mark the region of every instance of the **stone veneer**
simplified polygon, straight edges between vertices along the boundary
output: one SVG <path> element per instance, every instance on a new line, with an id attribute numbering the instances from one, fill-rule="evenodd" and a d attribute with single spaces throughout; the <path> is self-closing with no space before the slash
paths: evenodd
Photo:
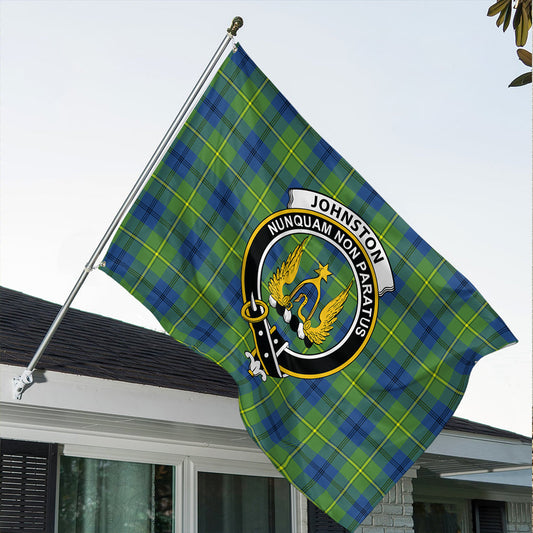
<path id="1" fill-rule="evenodd" d="M 416 468 L 411 468 L 384 497 L 382 501 L 378 504 L 362 523 L 355 531 L 355 533 L 414 533 L 413 510 L 413 478 L 416 478 Z"/>

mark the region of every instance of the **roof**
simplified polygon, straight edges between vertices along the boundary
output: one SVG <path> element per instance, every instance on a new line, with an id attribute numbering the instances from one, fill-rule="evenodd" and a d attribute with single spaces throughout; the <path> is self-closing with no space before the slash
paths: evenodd
<path id="1" fill-rule="evenodd" d="M 236 398 L 238 394 L 237 386 L 230 375 L 210 360 L 197 354 L 167 335 L 96 314 L 73 309 L 69 309 L 38 364 L 38 369 L 183 390 Z M 59 310 L 59 305 L 8 288 L 0 287 L 0 363 L 27 367 Z M 529 437 L 453 416 L 444 428 L 448 430 L 514 439 L 524 442 L 530 442 Z"/>
<path id="2" fill-rule="evenodd" d="M 237 386 L 229 374 L 213 362 L 193 352 L 167 335 L 96 314 L 73 309 L 69 309 L 36 367 L 40 369 L 106 379 L 206 393 L 229 397 L 238 397 Z M 28 365 L 57 314 L 61 306 L 0 286 L 0 363 L 24 366 Z"/>
<path id="3" fill-rule="evenodd" d="M 457 417 L 452 417 L 448 422 L 444 428 L 448 430 L 461 432 L 472 433 L 502 438 L 507 438 L 520 440 L 522 442 L 531 442 L 531 438 L 509 431 Z"/>

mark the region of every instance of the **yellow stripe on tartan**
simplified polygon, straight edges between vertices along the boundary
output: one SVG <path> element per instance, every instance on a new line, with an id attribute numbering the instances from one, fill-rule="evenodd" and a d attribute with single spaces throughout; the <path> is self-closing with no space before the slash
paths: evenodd
<path id="1" fill-rule="evenodd" d="M 340 450 L 331 444 L 331 442 L 324 436 L 318 432 L 324 423 L 328 420 L 330 415 L 334 412 L 344 398 L 343 396 L 330 408 L 329 412 L 324 415 L 321 422 L 317 425 L 311 425 L 289 404 L 281 386 L 276 387 L 283 398 L 286 405 L 289 409 L 311 432 L 286 459 L 280 466 L 284 471 L 288 463 L 292 460 L 294 456 L 310 439 L 313 435 L 317 435 L 321 440 L 333 448 L 348 462 L 352 465 L 354 469 L 360 468 L 345 454 Z M 361 472 L 376 489 L 381 492 L 381 489 L 363 472 Z M 259 404 L 254 404 L 254 408 L 264 402 L 262 400 Z M 246 411 L 253 410 L 251 408 Z"/>
<path id="2" fill-rule="evenodd" d="M 218 231 L 217 228 L 210 226 L 209 222 L 205 218 L 201 212 L 196 210 L 192 205 L 188 204 L 189 206 L 189 210 L 193 212 L 197 217 L 205 223 L 218 238 L 221 241 L 230 249 L 230 252 L 234 252 L 236 256 L 240 258 L 240 257 L 233 247 L 233 245 L 226 241 L 223 234 Z M 177 198 L 185 203 L 185 199 L 180 195 L 171 187 L 163 180 L 154 174 L 152 177 L 154 179 L 158 182 Z"/>
<path id="3" fill-rule="evenodd" d="M 248 225 L 255 215 L 260 206 L 264 206 L 264 198 L 270 188 L 271 185 L 284 167 L 290 156 L 294 156 L 294 150 L 300 143 L 305 135 L 311 127 L 308 125 L 292 145 L 294 146 L 288 148 L 287 152 L 277 169 L 273 174 L 269 182 L 265 184 L 265 188 L 263 193 L 259 198 L 254 190 L 248 187 L 248 184 L 241 176 L 221 154 L 206 138 L 188 124 L 184 125 L 197 137 L 203 141 L 206 147 L 210 148 L 215 155 L 226 167 L 239 181 L 247 187 L 249 191 L 253 194 L 257 201 L 241 230 L 236 237 L 234 242 L 242 244 L 241 238 L 246 230 Z M 203 219 L 202 215 L 191 207 L 191 210 L 200 218 L 208 224 L 208 222 Z M 345 182 L 356 172 L 352 169 L 346 178 Z M 310 257 L 316 260 L 319 258 L 307 251 Z M 187 316 L 187 311 L 173 329 Z M 335 279 L 335 282 L 342 288 L 344 288 L 340 281 Z M 230 245 L 224 241 L 226 245 L 234 250 L 234 244 Z M 222 238 L 220 234 L 213 227 L 213 231 Z M 171 188 L 167 186 L 171 192 L 175 192 Z M 162 181 L 161 183 L 166 186 Z"/>
<path id="4" fill-rule="evenodd" d="M 384 446 L 387 441 L 391 439 L 394 433 L 399 429 L 403 429 L 400 425 L 411 412 L 418 403 L 416 400 L 411 406 L 391 430 L 381 444 L 377 447 L 372 455 L 367 459 L 362 468 L 365 468 L 376 455 L 380 449 Z M 436 373 L 432 373 L 432 377 L 428 382 L 423 391 L 417 396 L 419 401 L 427 391 L 433 382 L 436 375 Z M 447 351 L 447 354 L 453 347 L 465 330 L 470 325 L 466 323 L 460 333 Z M 338 497 L 334 501 L 325 511 L 327 513 L 334 507 L 342 495 L 344 493 L 340 493 Z M 349 481 L 346 486 L 347 487 L 355 482 L 355 480 L 359 474 L 356 473 Z M 444 356 L 437 367 L 437 372 L 445 360 Z M 463 392 L 458 395 L 462 396 Z M 473 317 L 469 323 L 475 318 Z M 353 386 L 357 386 L 355 382 Z"/>
<path id="5" fill-rule="evenodd" d="M 274 387 L 268 394 L 258 402 L 256 402 L 251 406 L 245 409 L 241 403 L 241 398 L 239 395 L 239 403 L 240 413 L 247 427 L 252 434 L 254 440 L 265 454 L 266 454 L 276 467 L 287 479 L 290 483 L 295 484 L 293 479 L 278 460 L 274 456 L 270 454 L 268 449 L 262 445 L 262 440 L 254 430 L 254 424 L 248 420 L 247 413 L 251 411 L 255 411 L 258 407 L 271 399 L 275 392 L 279 390 L 283 397 L 281 386 L 283 382 L 280 380 L 276 380 Z M 297 417 L 301 418 L 290 406 L 289 408 Z"/>
<path id="6" fill-rule="evenodd" d="M 357 172 L 352 167 L 344 179 L 339 185 L 336 191 L 337 192 L 332 192 L 333 198 L 337 198 L 337 197 L 340 193 L 347 185 L 349 179 Z"/>
<path id="7" fill-rule="evenodd" d="M 430 285 L 431 280 L 441 266 L 447 261 L 443 258 L 425 281 L 410 303 L 405 309 L 392 328 L 390 328 L 380 319 L 378 319 L 379 324 L 388 332 L 387 336 L 382 342 L 377 352 L 372 356 L 371 360 L 374 360 L 377 355 L 381 350 L 388 340 L 391 337 L 404 347 L 404 348 L 414 360 L 416 360 L 423 369 L 430 374 L 434 372 L 419 358 L 396 336 L 395 331 L 414 304 L 418 299 L 423 290 Z M 461 394 L 461 391 L 453 387 L 446 381 L 438 376 L 435 377 L 448 389 L 455 393 Z M 440 365 L 449 352 L 451 348 L 450 346 L 445 353 L 439 364 Z M 453 346 L 457 340 L 457 336 L 456 338 L 451 346 Z"/>
<path id="8" fill-rule="evenodd" d="M 399 216 L 396 212 L 383 231 L 380 233 L 378 235 L 380 241 L 385 240 L 385 236 L 386 234 L 394 223 L 399 217 Z M 391 244 L 386 241 L 389 245 L 390 247 L 390 245 Z"/>
<path id="9" fill-rule="evenodd" d="M 358 378 L 352 378 L 343 371 L 342 372 L 343 376 L 350 382 L 352 387 L 356 388 L 365 398 L 369 399 L 364 389 L 358 385 Z M 398 425 L 398 421 L 393 417 L 378 403 L 371 400 L 373 405 L 392 423 L 396 426 Z M 425 447 L 408 431 L 404 428 L 400 427 L 405 434 L 406 437 L 422 450 L 425 450 Z M 349 390 L 347 389 L 343 396 L 344 397 L 349 394 Z"/>
<path id="10" fill-rule="evenodd" d="M 166 259 L 162 256 L 155 250 L 137 236 L 126 229 L 122 227 L 122 231 L 126 234 L 131 238 L 135 240 L 154 255 L 154 259 L 157 258 L 165 264 L 169 268 L 179 277 L 185 280 L 185 278 L 179 270 L 175 267 Z M 220 313 L 216 313 L 217 315 L 225 325 L 237 335 L 242 337 L 242 332 L 236 329 L 232 323 L 227 321 Z M 206 303 L 211 304 L 193 285 L 192 287 L 202 298 Z M 129 291 L 131 295 L 134 291 L 133 289 Z"/>
<path id="11" fill-rule="evenodd" d="M 257 211 L 264 203 L 264 199 L 269 190 L 271 185 L 284 167 L 285 163 L 292 153 L 292 148 L 286 155 L 276 171 L 272 176 L 269 182 L 265 184 L 264 192 L 261 196 L 257 196 L 254 191 L 248 188 L 254 195 L 257 201 L 255 206 L 251 211 L 245 223 L 236 237 L 234 242 L 242 246 L 242 236 L 248 230 L 248 226 L 251 220 L 254 219 Z M 215 158 L 223 162 L 227 169 L 233 173 L 242 183 L 248 187 L 248 185 L 241 177 L 221 155 L 220 150 L 216 150 L 208 141 L 189 125 L 185 125 L 214 152 L 213 158 L 210 164 L 211 166 Z M 187 316 L 189 312 L 193 309 L 197 299 L 190 307 L 190 309 L 183 313 L 180 319 L 173 326 L 172 330 L 173 332 Z M 231 253 L 228 252 L 223 259 L 219 268 L 207 282 L 207 286 L 213 281 L 220 271 L 223 265 Z M 310 127 L 308 127 L 294 143 L 294 148 L 300 143 L 306 132 Z M 235 249 L 235 245 L 231 245 L 231 250 Z M 221 362 L 225 360 L 224 357 Z"/>
<path id="12" fill-rule="evenodd" d="M 269 181 L 265 185 L 263 194 L 259 197 L 256 193 L 242 177 L 220 153 L 206 138 L 188 124 L 185 125 L 191 132 L 204 142 L 205 146 L 211 149 L 214 154 L 213 158 L 218 158 L 226 167 L 242 184 L 246 186 L 248 191 L 256 198 L 256 204 L 250 212 L 247 222 L 248 224 L 255 215 L 260 206 L 264 206 L 264 197 L 268 192 L 272 183 L 273 183 L 283 168 L 288 159 L 293 153 L 294 148 L 300 143 L 304 135 L 310 129 L 310 125 L 305 129 L 295 142 L 293 148 L 290 148 Z M 247 224 L 243 224 L 243 229 L 246 228 Z"/>
<path id="13" fill-rule="evenodd" d="M 427 279 L 422 278 L 424 282 L 409 304 L 405 308 L 404 312 L 399 317 L 391 329 L 380 319 L 378 319 L 378 323 L 389 333 L 382 342 L 377 350 L 369 359 L 367 363 L 356 378 L 357 380 L 362 375 L 384 347 L 390 337 L 394 338 L 399 344 L 403 346 L 408 353 L 419 363 L 421 367 L 429 373 L 433 371 L 419 358 L 411 351 L 407 347 L 394 333 L 397 328 L 402 322 L 404 318 L 414 304 L 419 298 L 421 293 L 426 287 L 430 287 L 430 282 L 433 277 L 438 271 L 438 270 L 446 261 L 442 257 L 440 262 Z M 461 392 L 453 387 L 439 376 L 438 379 L 446 387 L 455 393 L 461 394 Z M 457 337 L 452 345 L 456 343 Z M 446 356 L 450 348 L 449 348 L 445 355 Z"/>
<path id="14" fill-rule="evenodd" d="M 286 398 L 281 387 L 276 384 L 276 388 L 271 391 L 267 397 L 256 403 L 251 407 L 244 409 L 240 406 L 241 415 L 253 435 L 255 440 L 266 455 L 269 457 L 276 467 L 294 485 L 294 481 L 286 470 L 287 464 L 291 461 L 293 457 L 310 438 L 315 434 L 324 442 L 336 450 L 338 454 L 342 456 L 356 470 L 360 470 L 358 466 L 352 461 L 350 457 L 345 454 L 339 449 L 331 444 L 331 442 L 321 434 L 318 431 L 322 424 L 316 427 L 312 426 L 291 407 Z M 311 432 L 305 440 L 301 442 L 299 446 L 287 458 L 282 464 L 268 452 L 270 451 L 262 446 L 260 438 L 253 429 L 253 425 L 249 422 L 246 413 L 254 410 L 272 396 L 273 393 L 277 388 L 285 401 L 285 404 L 289 409 Z M 384 492 L 362 471 L 360 473 L 366 478 L 369 483 L 373 485 L 380 494 L 384 496 Z M 323 418 L 324 423 L 332 410 Z M 333 409 L 339 404 L 335 404 Z"/>
<path id="15" fill-rule="evenodd" d="M 241 414 L 245 414 L 251 411 L 255 411 L 258 406 L 260 406 L 271 399 L 275 391 L 280 387 L 282 382 L 281 379 L 270 378 L 270 379 L 275 380 L 275 388 L 272 389 L 267 396 L 263 397 L 259 402 L 256 402 L 251 406 L 245 409 L 241 409 Z"/>
<path id="16" fill-rule="evenodd" d="M 290 156 L 293 156 L 300 164 L 306 168 L 310 175 L 317 178 L 298 156 L 294 152 L 295 148 L 299 145 L 306 133 L 312 128 L 308 124 L 291 148 L 285 141 L 271 126 L 261 115 L 253 103 L 266 84 L 270 81 L 267 78 L 250 99 L 221 71 L 221 76 L 231 85 L 246 103 L 244 110 L 240 113 L 239 118 L 230 131 L 219 148 L 217 149 L 204 137 L 187 123 L 184 126 L 188 128 L 199 138 L 204 142 L 205 146 L 211 149 L 214 154 L 207 168 L 206 172 L 210 169 L 212 165 L 217 158 L 223 162 L 227 169 L 233 173 L 242 183 L 247 184 L 236 171 L 232 168 L 231 164 L 222 157 L 221 152 L 228 139 L 242 119 L 249 108 L 253 109 L 269 129 L 282 143 L 285 147 L 287 152 L 283 160 L 269 182 L 265 186 L 265 191 L 259 198 L 252 189 L 249 189 L 256 198 L 257 202 L 254 208 L 250 213 L 247 222 L 248 223 L 253 219 L 259 207 L 263 205 L 263 200 L 269 189 L 271 184 L 279 174 Z M 174 331 L 188 315 L 189 311 L 186 311 L 178 321 L 173 326 L 170 333 Z M 247 224 L 243 224 L 243 228 L 235 240 L 235 242 L 239 242 L 246 228 Z M 352 169 L 345 181 L 355 172 Z M 331 194 L 333 193 L 324 184 L 324 188 Z M 215 277 L 214 274 L 207 284 L 208 286 Z M 221 264 L 222 266 L 229 254 L 227 254 Z M 192 310 L 197 300 L 190 307 Z M 230 250 L 234 250 L 233 244 Z M 205 173 L 200 180 L 205 177 Z M 196 187 L 193 194 L 197 191 Z M 215 274 L 221 270 L 219 269 Z"/>
<path id="17" fill-rule="evenodd" d="M 222 359 L 217 358 L 207 352 L 200 350 L 193 345 L 192 347 L 202 355 L 206 357 L 216 364 L 224 368 L 222 364 L 236 352 L 239 351 L 249 351 L 249 347 L 247 345 L 245 337 L 241 336 L 238 341 L 234 342 L 233 346 L 228 352 L 226 356 Z M 244 343 L 246 346 L 244 350 L 239 347 Z M 225 370 L 231 374 L 229 370 L 225 369 Z"/>
<path id="18" fill-rule="evenodd" d="M 359 380 L 366 372 L 369 367 L 383 349 L 388 339 L 393 336 L 393 332 L 401 322 L 413 303 L 417 300 L 421 292 L 424 288 L 424 285 L 414 297 L 411 303 L 404 312 L 398 319 L 392 329 L 386 328 L 380 319 L 379 323 L 390 333 L 383 341 L 379 347 L 368 359 L 366 364 L 354 378 L 348 375 L 344 369 L 342 372 L 343 376 L 351 383 L 351 386 L 356 388 L 366 397 L 364 390 L 360 388 L 357 384 Z M 380 410 L 393 424 L 397 425 L 397 420 L 392 417 L 385 409 L 376 402 L 372 402 L 378 410 Z M 422 450 L 426 448 L 405 429 L 405 428 L 399 427 L 411 441 Z M 439 376 L 435 376 L 433 372 L 426 366 L 422 365 L 429 374 L 439 378 L 440 381 L 444 381 Z M 454 388 L 449 386 L 446 382 L 442 382 L 453 391 L 461 395 L 463 394 Z M 350 386 L 344 392 L 342 396 L 345 397 L 350 393 Z M 447 351 L 439 365 L 443 362 L 448 352 Z M 430 283 L 431 275 L 425 283 Z M 432 274 L 433 276 L 436 272 L 435 270 Z M 417 359 L 420 364 L 421 362 Z"/>
<path id="19" fill-rule="evenodd" d="M 426 449 L 407 429 L 402 426 L 403 422 L 424 395 L 435 380 L 439 381 L 459 396 L 463 396 L 464 393 L 452 387 L 439 376 L 438 372 L 445 360 L 448 353 L 452 350 L 454 345 L 467 327 L 465 324 L 459 336 L 455 340 L 441 359 L 435 372 L 423 365 L 430 377 L 424 389 L 419 395 L 417 400 L 413 401 L 411 406 L 399 420 L 395 420 L 379 403 L 372 401 L 372 404 L 386 416 L 394 425 L 384 441 L 368 459 L 362 467 L 364 469 L 375 456 L 378 450 L 390 439 L 396 431 L 401 430 L 404 435 L 423 451 Z M 345 371 L 342 371 L 344 377 L 350 382 L 352 387 L 356 388 L 362 396 L 366 396 L 364 389 L 358 385 L 358 380 L 364 373 L 370 364 L 379 354 L 382 348 L 382 344 L 369 360 L 365 366 L 355 378 L 351 378 Z M 392 329 L 394 330 L 403 319 L 407 309 Z M 352 483 L 359 474 L 355 474 L 347 485 Z M 348 387 L 344 392 L 343 397 L 347 396 L 350 391 Z M 338 498 L 326 511 L 331 510 L 338 500 Z M 420 291 L 424 288 L 423 286 L 413 300 L 414 301 L 419 297 Z M 389 330 L 389 336 L 393 335 L 392 330 Z M 429 283 L 431 276 L 425 283 Z"/>
<path id="20" fill-rule="evenodd" d="M 180 212 L 176 217 L 174 224 L 171 227 L 162 241 L 157 253 L 159 253 L 174 230 L 185 211 L 190 208 L 190 203 L 186 201 Z M 209 171 L 216 158 L 214 156 L 206 169 L 202 177 L 199 179 L 190 196 L 191 199 L 196 193 L 206 175 Z M 150 269 L 156 257 L 154 256 L 143 271 L 133 289 L 134 292 L 146 274 Z M 222 144 L 222 146 L 226 144 L 233 131 L 241 120 L 242 120 L 245 112 L 248 106 L 247 106 L 233 127 L 228 133 Z M 264 84 L 260 87 L 254 96 L 254 99 L 259 94 L 263 86 L 266 84 L 267 80 L 265 80 Z"/>
<path id="21" fill-rule="evenodd" d="M 194 286 L 189 284 L 197 294 L 196 300 L 175 324 L 173 324 L 172 328 L 168 331 L 171 336 L 177 327 L 185 318 L 196 304 L 201 300 L 205 301 L 225 324 L 229 325 L 230 329 L 242 339 L 243 335 L 241 331 L 236 330 L 233 324 L 228 324 L 224 318 L 212 307 L 211 303 L 205 296 L 204 292 L 199 290 Z M 153 257 L 139 278 L 131 293 L 135 290 L 150 268 L 162 249 L 165 243 L 173 232 L 186 209 L 193 209 L 189 201 L 185 201 L 184 205 L 176 219 L 157 251 L 155 251 Z M 206 288 L 209 287 L 222 268 L 224 263 L 234 250 L 234 246 L 231 246 L 216 272 L 206 284 Z M 191 199 L 197 192 L 200 185 L 216 159 L 214 155 L 204 174 L 198 181 L 190 196 Z M 246 110 L 244 110 L 239 119 L 223 141 L 223 145 L 227 142 L 233 131 L 243 117 Z M 217 362 L 220 364 L 226 361 L 232 355 L 229 353 Z M 260 92 L 264 84 L 257 90 L 256 97 Z M 175 271 L 174 267 L 171 268 Z"/>
<path id="22" fill-rule="evenodd" d="M 494 346 L 480 333 L 469 325 L 481 312 L 486 305 L 486 303 L 477 311 L 472 319 L 467 322 L 451 308 L 434 287 L 428 284 L 428 287 L 437 299 L 446 307 L 448 311 L 452 313 L 462 325 L 468 324 L 468 331 L 481 340 L 495 352 L 498 348 Z M 381 238 L 397 255 L 401 257 L 403 262 L 409 266 L 412 270 L 421 280 L 425 279 L 418 269 L 405 257 L 397 250 L 395 246 L 388 241 L 384 232 L 381 236 Z M 442 266 L 446 261 L 443 259 L 435 269 L 436 270 Z"/>
<path id="23" fill-rule="evenodd" d="M 285 402 L 285 404 L 306 427 L 311 431 L 308 435 L 298 446 L 285 460 L 281 467 L 284 472 L 288 463 L 292 460 L 294 456 L 311 438 L 314 435 L 318 436 L 322 441 L 332 448 L 334 448 L 359 474 L 364 476 L 369 483 L 375 487 L 375 489 L 383 495 L 385 494 L 381 489 L 358 465 L 354 463 L 352 459 L 336 447 L 332 445 L 330 441 L 318 431 L 326 421 L 328 421 L 329 417 L 336 409 L 340 403 L 344 399 L 344 395 L 331 407 L 328 413 L 324 415 L 320 423 L 316 426 L 309 423 L 293 409 L 288 402 L 281 388 L 280 387 L 280 392 Z"/>
<path id="24" fill-rule="evenodd" d="M 253 406 L 244 409 L 241 401 L 241 397 L 239 394 L 239 408 L 241 416 L 243 419 L 247 428 L 249 429 L 253 436 L 255 441 L 261 449 L 272 461 L 275 465 L 279 471 L 281 464 L 275 458 L 270 456 L 266 448 L 262 444 L 261 440 L 253 428 L 254 425 L 248 420 L 247 413 L 251 411 L 255 411 L 257 406 L 261 405 L 271 398 L 275 391 L 280 388 L 281 382 L 282 381 L 278 380 L 277 381 L 274 388 L 270 391 L 268 395 L 259 402 L 254 403 Z M 292 479 L 289 479 L 289 482 L 292 482 Z"/>
<path id="25" fill-rule="evenodd" d="M 250 108 L 253 109 L 257 116 L 269 129 L 278 139 L 283 144 L 287 150 L 291 149 L 285 140 L 270 124 L 263 116 L 261 112 L 255 107 L 250 100 Z M 248 99 L 238 86 L 235 85 L 231 79 L 226 76 L 222 71 L 221 76 L 225 79 L 246 102 Z M 293 156 L 304 169 L 314 178 L 319 181 L 317 177 L 300 157 L 296 153 L 292 153 Z M 324 190 L 332 197 L 334 193 L 323 180 L 321 184 Z M 306 130 L 307 132 L 310 128 L 309 124 Z M 266 81 L 271 81 L 267 79 Z"/>
<path id="26" fill-rule="evenodd" d="M 417 361 L 422 368 L 429 374 L 433 374 L 433 372 L 428 366 L 424 364 L 422 360 L 418 357 L 410 350 L 402 342 L 396 335 L 394 331 L 390 331 L 380 319 L 379 321 L 380 325 L 389 332 L 390 336 L 395 339 L 398 343 L 402 345 L 407 352 L 413 359 Z M 435 378 L 443 385 L 451 391 L 458 394 L 462 394 L 461 391 L 452 386 L 444 379 L 437 375 Z M 446 352 L 444 358 L 449 352 L 449 347 Z M 456 343 L 457 337 L 456 338 L 452 345 Z M 464 332 L 464 326 L 462 330 Z"/>

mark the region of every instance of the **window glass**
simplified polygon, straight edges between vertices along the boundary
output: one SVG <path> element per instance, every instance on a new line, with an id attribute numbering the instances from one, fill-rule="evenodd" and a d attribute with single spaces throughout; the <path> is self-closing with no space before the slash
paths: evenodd
<path id="1" fill-rule="evenodd" d="M 233 533 L 237 532 L 258 533 L 291 533 L 291 500 L 289 483 L 285 479 L 200 472 L 198 476 L 198 533 Z"/>
<path id="2" fill-rule="evenodd" d="M 457 505 L 452 503 L 436 503 L 414 502 L 414 529 L 415 533 L 461 533 L 460 520 L 461 512 Z"/>
<path id="3" fill-rule="evenodd" d="M 58 533 L 152 533 L 173 533 L 173 468 L 168 466 L 72 457 L 61 457 L 60 466 L 60 476 Z"/>

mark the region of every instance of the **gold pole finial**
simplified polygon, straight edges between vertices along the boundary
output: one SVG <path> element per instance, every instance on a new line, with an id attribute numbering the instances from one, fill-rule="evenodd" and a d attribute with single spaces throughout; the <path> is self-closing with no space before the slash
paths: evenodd
<path id="1" fill-rule="evenodd" d="M 231 27 L 227 29 L 227 32 L 231 34 L 231 35 L 235 37 L 237 32 L 243 25 L 243 18 L 238 16 L 233 19 Z"/>

